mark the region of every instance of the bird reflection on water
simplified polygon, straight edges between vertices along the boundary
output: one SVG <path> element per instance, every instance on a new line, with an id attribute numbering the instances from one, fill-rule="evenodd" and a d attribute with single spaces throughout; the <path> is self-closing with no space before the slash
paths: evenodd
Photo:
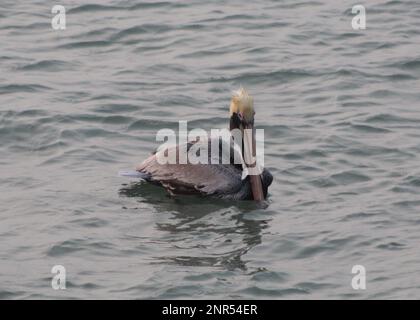
<path id="1" fill-rule="evenodd" d="M 154 263 L 163 263 L 187 266 L 221 267 L 227 270 L 241 269 L 247 271 L 246 261 L 243 257 L 248 251 L 261 243 L 262 231 L 268 227 L 268 219 L 256 219 L 252 217 L 252 213 L 268 206 L 268 202 L 261 203 L 202 198 L 194 196 L 184 196 L 174 197 L 170 196 L 161 188 L 142 182 L 137 182 L 123 185 L 119 192 L 120 196 L 134 198 L 140 203 L 144 202 L 152 206 L 160 214 L 169 214 L 168 218 L 163 222 L 156 222 L 156 229 L 166 234 L 160 239 L 167 239 L 177 252 L 182 251 L 180 255 L 165 256 L 155 257 Z M 194 238 L 196 243 L 201 236 L 203 244 L 197 244 L 190 248 L 186 248 L 187 238 Z M 209 244 L 209 238 L 214 240 Z M 176 241 L 181 242 L 179 246 Z"/>

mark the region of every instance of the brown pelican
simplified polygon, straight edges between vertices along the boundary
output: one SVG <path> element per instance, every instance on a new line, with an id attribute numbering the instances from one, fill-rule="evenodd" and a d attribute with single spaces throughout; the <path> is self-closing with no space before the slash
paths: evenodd
<path id="1" fill-rule="evenodd" d="M 256 163 L 244 166 L 245 161 L 238 165 L 233 156 L 239 147 L 235 147 L 230 142 L 230 157 L 227 163 L 220 160 L 216 163 L 209 158 L 208 164 L 193 164 L 188 161 L 184 164 L 179 162 L 162 164 L 157 158 L 157 151 L 136 168 L 136 176 L 154 184 L 164 187 L 171 195 L 190 194 L 236 200 L 253 200 L 260 201 L 266 198 L 268 188 L 274 179 L 267 169 L 260 170 L 261 174 L 243 175 L 245 169 L 256 165 Z M 230 131 L 239 130 L 244 134 L 244 129 L 250 129 L 251 137 L 245 135 L 240 149 L 242 160 L 247 150 L 252 150 L 255 156 L 256 144 L 255 139 L 253 98 L 242 88 L 233 94 L 230 106 Z M 208 143 L 208 151 L 214 143 L 223 153 L 223 142 L 217 138 L 212 138 L 203 143 Z M 166 149 L 165 152 L 174 151 L 177 155 L 181 148 L 179 144 Z M 198 141 L 187 143 L 185 150 L 189 151 Z"/>

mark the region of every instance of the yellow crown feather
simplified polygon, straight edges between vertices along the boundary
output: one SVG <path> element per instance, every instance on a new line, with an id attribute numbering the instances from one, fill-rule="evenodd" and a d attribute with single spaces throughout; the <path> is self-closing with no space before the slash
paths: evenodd
<path id="1" fill-rule="evenodd" d="M 250 95 L 248 93 L 242 86 L 239 90 L 233 92 L 233 93 L 230 105 L 230 116 L 234 113 L 241 113 L 245 121 L 250 121 L 252 120 L 254 116 L 253 97 Z"/>

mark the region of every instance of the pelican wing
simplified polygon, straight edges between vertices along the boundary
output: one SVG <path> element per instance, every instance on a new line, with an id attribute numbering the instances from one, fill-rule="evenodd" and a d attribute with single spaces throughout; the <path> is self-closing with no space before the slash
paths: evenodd
<path id="1" fill-rule="evenodd" d="M 137 169 L 137 171 L 147 176 L 146 180 L 163 186 L 172 194 L 195 194 L 210 195 L 218 197 L 234 197 L 233 194 L 239 193 L 243 187 L 245 182 L 241 178 L 242 171 L 241 166 L 237 166 L 230 164 L 212 164 L 209 157 L 209 164 L 160 164 L 157 158 L 158 153 L 155 153 L 143 162 Z M 179 152 L 179 146 L 174 146 L 175 150 Z"/>

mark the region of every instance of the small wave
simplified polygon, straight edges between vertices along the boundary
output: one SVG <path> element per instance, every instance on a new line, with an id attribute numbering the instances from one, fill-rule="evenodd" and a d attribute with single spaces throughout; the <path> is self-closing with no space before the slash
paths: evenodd
<path id="1" fill-rule="evenodd" d="M 413 123 L 419 123 L 420 119 L 410 118 L 408 118 L 391 114 L 377 114 L 366 118 L 365 122 L 372 123 L 389 123 L 394 124 Z"/>
<path id="2" fill-rule="evenodd" d="M 351 184 L 356 183 L 366 182 L 371 180 L 372 179 L 367 176 L 353 171 L 347 171 L 331 175 L 331 179 L 338 185 L 347 185 Z"/>
<path id="3" fill-rule="evenodd" d="M 390 242 L 388 243 L 382 244 L 377 246 L 378 249 L 382 249 L 394 251 L 397 250 L 403 250 L 406 246 L 404 244 L 396 242 Z"/>
<path id="4" fill-rule="evenodd" d="M 167 32 L 173 30 L 174 28 L 168 25 L 158 24 L 144 24 L 142 25 L 130 27 L 120 31 L 117 33 L 111 36 L 109 40 L 112 41 L 119 40 L 131 35 L 151 34 L 155 34 Z"/>
<path id="5" fill-rule="evenodd" d="M 25 294 L 25 292 L 21 291 L 14 291 L 4 290 L 0 290 L 0 300 L 6 300 L 15 299 Z"/>
<path id="6" fill-rule="evenodd" d="M 93 110 L 94 112 L 105 113 L 123 113 L 134 112 L 139 110 L 139 106 L 128 104 L 121 104 L 115 103 L 117 104 L 107 104 L 95 107 Z"/>
<path id="7" fill-rule="evenodd" d="M 384 67 L 389 67 L 398 68 L 406 70 L 415 70 L 420 69 L 420 59 L 416 58 L 417 59 L 413 59 L 405 61 L 400 61 L 390 64 L 389 64 Z"/>
<path id="8" fill-rule="evenodd" d="M 420 207 L 420 201 L 418 200 L 408 200 L 404 201 L 399 201 L 392 204 L 399 207 L 410 208 L 416 208 Z"/>
<path id="9" fill-rule="evenodd" d="M 63 256 L 77 252 L 86 251 L 90 254 L 94 253 L 94 254 L 99 252 L 103 255 L 105 252 L 110 251 L 115 247 L 112 243 L 103 241 L 91 241 L 87 239 L 74 239 L 70 240 L 67 240 L 60 243 L 53 245 L 47 252 L 48 257 L 58 257 Z"/>
<path id="10" fill-rule="evenodd" d="M 68 43 L 58 46 L 58 48 L 65 49 L 72 49 L 85 48 L 89 48 L 104 47 L 112 45 L 113 43 L 109 41 L 99 40 L 97 41 L 84 41 Z"/>
<path id="11" fill-rule="evenodd" d="M 110 5 L 90 4 L 85 4 L 70 9 L 66 12 L 69 14 L 76 13 L 81 13 L 99 11 L 113 11 L 125 9 L 122 7 L 114 6 Z"/>
<path id="12" fill-rule="evenodd" d="M 47 143 L 43 144 L 37 147 L 33 147 L 32 150 L 32 151 L 36 152 L 49 151 L 56 150 L 60 150 L 65 147 L 70 145 L 62 141 L 53 141 L 55 142 Z"/>
<path id="13" fill-rule="evenodd" d="M 369 93 L 369 97 L 370 96 L 377 98 L 383 98 L 396 97 L 400 95 L 400 94 L 393 90 L 389 89 L 384 89 L 380 90 L 375 90 Z"/>
<path id="14" fill-rule="evenodd" d="M 327 252 L 343 250 L 346 246 L 358 238 L 355 236 L 349 236 L 351 237 L 333 239 L 325 241 L 317 245 L 309 246 L 305 247 L 296 254 L 295 259 L 301 259 L 311 257 L 315 255 L 323 254 Z"/>
<path id="15" fill-rule="evenodd" d="M 224 16 L 221 20 L 226 20 L 230 21 L 237 20 L 245 21 L 254 20 L 258 18 L 258 17 L 254 15 L 244 14 L 234 14 L 232 15 L 228 15 Z"/>
<path id="16" fill-rule="evenodd" d="M 120 115 L 114 115 L 112 116 L 108 116 L 103 118 L 101 122 L 105 124 L 126 124 L 132 122 L 133 118 L 131 117 L 124 116 Z"/>
<path id="17" fill-rule="evenodd" d="M 0 94 L 4 94 L 17 93 L 24 92 L 29 93 L 40 92 L 52 89 L 46 86 L 35 84 L 11 84 L 9 85 L 0 86 Z"/>
<path id="18" fill-rule="evenodd" d="M 420 187 L 420 176 L 409 176 L 404 179 L 404 184 L 409 185 L 415 187 Z"/>
<path id="19" fill-rule="evenodd" d="M 25 65 L 21 67 L 19 67 L 19 70 L 28 71 L 48 71 L 52 72 L 64 70 L 74 67 L 74 64 L 59 60 L 43 60 L 38 62 Z"/>
<path id="20" fill-rule="evenodd" d="M 311 292 L 324 289 L 331 289 L 337 287 L 337 285 L 333 284 L 326 283 L 312 282 L 304 282 L 296 284 L 296 287 L 300 289 L 303 289 L 304 291 Z"/>
<path id="21" fill-rule="evenodd" d="M 21 32 L 17 32 L 17 30 L 25 31 L 26 34 L 29 30 L 30 31 L 38 29 L 46 29 L 51 28 L 51 24 L 43 22 L 38 22 L 36 23 L 35 23 L 27 25 L 24 24 L 20 25 L 11 25 L 2 27 L 1 29 L 6 30 L 12 30 L 12 33 L 10 34 L 21 34 Z"/>
<path id="22" fill-rule="evenodd" d="M 104 5 L 98 4 L 86 4 L 75 7 L 68 10 L 68 13 L 72 14 L 79 13 L 101 12 L 112 11 L 112 12 L 117 11 L 128 11 L 146 9 L 161 8 L 165 7 L 172 8 L 179 8 L 183 7 L 188 6 L 187 4 L 170 2 L 160 1 L 162 2 L 145 2 L 139 3 L 129 6 Z"/>
<path id="23" fill-rule="evenodd" d="M 357 213 L 352 213 L 345 216 L 341 219 L 339 220 L 345 222 L 347 221 L 350 221 L 362 219 L 369 219 L 378 216 L 380 217 L 384 215 L 384 213 L 382 212 L 355 212 Z"/>
<path id="24" fill-rule="evenodd" d="M 146 2 L 138 3 L 128 8 L 131 10 L 147 9 L 160 8 L 168 7 L 168 9 L 173 8 L 171 9 L 188 7 L 189 5 L 190 4 L 179 2 L 170 2 L 163 1 L 159 2 Z"/>
<path id="25" fill-rule="evenodd" d="M 389 133 L 393 131 L 383 128 L 376 127 L 362 124 L 351 124 L 351 126 L 352 128 L 362 132 L 369 133 Z"/>
<path id="26" fill-rule="evenodd" d="M 140 119 L 142 120 L 137 120 L 131 123 L 128 127 L 128 131 L 139 130 L 153 129 L 160 128 L 178 128 L 178 123 L 161 120 L 147 119 Z"/>
<path id="27" fill-rule="evenodd" d="M 337 184 L 335 182 L 328 178 L 322 177 L 311 180 L 309 180 L 309 184 L 319 188 L 328 188 L 335 187 Z"/>
<path id="28" fill-rule="evenodd" d="M 54 245 L 47 251 L 47 255 L 51 257 L 56 257 L 79 251 L 81 251 L 84 249 L 80 246 L 84 243 L 80 240 L 68 240 L 70 241 L 65 241 L 59 244 Z"/>
<path id="29" fill-rule="evenodd" d="M 286 296 L 302 295 L 306 295 L 310 293 L 309 292 L 303 288 L 298 288 L 274 289 L 270 289 L 262 288 L 258 286 L 251 286 L 247 288 L 236 292 L 242 295 L 246 295 L 255 298 L 256 297 L 263 298 L 261 297 L 272 298 Z"/>
<path id="30" fill-rule="evenodd" d="M 83 33 L 84 37 L 95 37 L 105 35 L 105 34 L 118 31 L 116 28 L 107 27 L 103 27 L 103 28 L 93 30 Z M 80 36 L 78 35 L 73 38 L 77 38 Z"/>
<path id="31" fill-rule="evenodd" d="M 389 6 L 402 5 L 403 3 L 402 1 L 396 0 L 391 0 L 393 1 L 389 1 L 383 4 L 383 6 Z M 409 1 L 404 1 L 404 3 L 411 2 Z"/>
<path id="32" fill-rule="evenodd" d="M 105 220 L 97 218 L 85 218 L 81 219 L 76 219 L 68 222 L 88 228 L 99 228 L 108 225 L 108 222 Z"/>
<path id="33" fill-rule="evenodd" d="M 263 271 L 258 271 L 252 275 L 251 280 L 260 283 L 265 283 L 269 284 L 274 282 L 279 283 L 285 282 L 285 281 L 289 280 L 290 276 L 288 273 L 282 272 L 277 272 L 262 270 Z"/>
<path id="34" fill-rule="evenodd" d="M 209 79 L 196 80 L 195 83 L 218 82 L 227 82 L 253 84 L 258 84 L 270 82 L 278 83 L 279 80 L 286 83 L 295 80 L 305 78 L 315 77 L 316 75 L 314 73 L 302 70 L 292 69 L 288 70 L 281 70 L 269 72 L 258 72 L 244 73 L 240 75 L 232 77 L 213 77 Z"/>
<path id="35" fill-rule="evenodd" d="M 15 59 L 16 59 L 16 57 L 8 56 L 0 56 L 0 61 L 11 61 Z"/>
<path id="36" fill-rule="evenodd" d="M 415 69 L 419 69 L 420 67 L 420 59 L 417 59 L 402 63 L 401 62 L 400 66 L 405 69 L 411 69 L 409 70 Z"/>
<path id="37" fill-rule="evenodd" d="M 279 5 L 279 7 L 286 9 L 293 9 L 304 8 L 314 6 L 321 6 L 325 5 L 324 3 L 317 1 L 303 1 L 299 2 L 291 2 L 287 3 L 281 2 Z"/>
<path id="38" fill-rule="evenodd" d="M 390 80 L 391 81 L 403 81 L 412 80 L 416 80 L 417 78 L 408 74 L 396 73 L 398 74 L 394 74 L 383 76 L 386 78 Z"/>
<path id="39" fill-rule="evenodd" d="M 29 110 L 17 111 L 10 110 L 4 111 L 0 111 L 0 115 L 1 115 L 3 119 L 18 117 L 18 118 L 27 117 L 34 118 L 32 117 L 41 116 L 47 116 L 50 114 L 46 111 L 41 109 L 27 109 Z"/>

